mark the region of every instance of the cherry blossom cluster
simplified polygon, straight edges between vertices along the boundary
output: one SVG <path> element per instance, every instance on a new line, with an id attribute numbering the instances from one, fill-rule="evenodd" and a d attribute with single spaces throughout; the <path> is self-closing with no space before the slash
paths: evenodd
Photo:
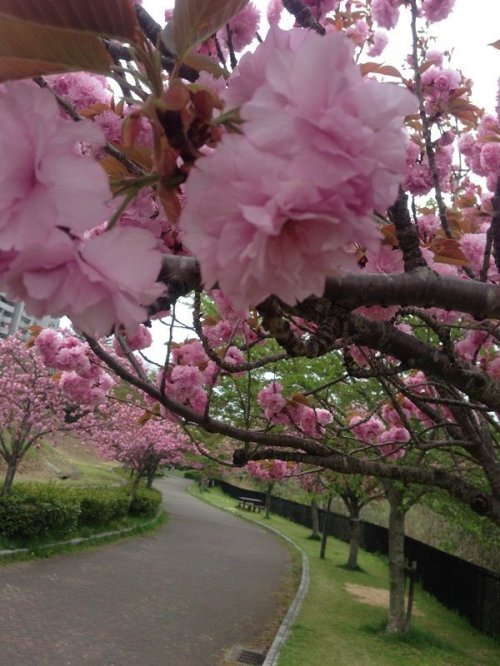
<path id="1" fill-rule="evenodd" d="M 500 173 L 500 118 L 485 113 L 478 125 L 476 132 L 470 132 L 462 136 L 459 141 L 459 149 L 465 159 L 465 162 L 476 175 L 486 177 L 487 188 L 494 193 Z"/>
<path id="2" fill-rule="evenodd" d="M 169 366 L 166 374 L 162 371 L 158 374 L 157 383 L 159 387 L 163 387 L 167 394 L 182 404 L 202 413 L 206 407 L 208 396 L 207 390 L 214 385 L 220 372 L 218 365 L 208 356 L 199 340 L 191 340 L 173 347 Z M 241 351 L 234 344 L 225 348 L 223 359 L 228 365 L 244 363 L 245 359 Z M 165 414 L 169 414 L 165 409 Z"/>
<path id="3" fill-rule="evenodd" d="M 374 20 L 381 26 L 390 30 L 398 24 L 400 7 L 408 4 L 408 0 L 372 0 L 371 7 L 371 12 Z M 430 22 L 437 22 L 446 19 L 454 8 L 455 0 L 421 0 L 418 8 L 423 16 Z"/>
<path id="4" fill-rule="evenodd" d="M 114 384 L 114 380 L 101 366 L 97 359 L 92 353 L 87 343 L 83 342 L 73 335 L 46 328 L 39 332 L 35 339 L 34 344 L 46 366 L 60 371 L 59 386 L 77 405 L 94 405 L 104 402 Z"/>
<path id="5" fill-rule="evenodd" d="M 113 229 L 104 233 L 87 235 L 96 227 L 101 227 L 110 216 L 109 202 L 111 197 L 106 174 L 92 157 L 79 149 L 80 144 L 102 145 L 104 138 L 102 131 L 89 121 L 75 122 L 62 118 L 52 94 L 30 82 L 6 83 L 0 91 L 0 113 L 2 117 L 1 153 L 12 158 L 3 162 L 1 175 L 5 186 L 0 202 L 0 286 L 12 299 L 24 301 L 30 313 L 39 318 L 47 314 L 70 316 L 77 327 L 93 335 L 109 334 L 117 322 L 131 330 L 147 317 L 144 306 L 154 301 L 164 290 L 156 281 L 160 269 L 161 255 L 154 237 L 148 230 L 133 228 Z"/>
<path id="6" fill-rule="evenodd" d="M 225 135 L 214 151 L 198 160 L 186 183 L 186 204 L 180 222 L 186 246 L 197 256 L 206 288 L 218 285 L 240 309 L 256 305 L 272 293 L 291 305 L 312 294 L 321 295 L 326 275 L 357 266 L 354 247 L 357 242 L 372 250 L 381 242 L 371 216 L 372 209 L 384 210 L 395 201 L 405 158 L 405 147 L 402 127 L 404 116 L 415 111 L 416 104 L 409 91 L 363 78 L 353 59 L 353 45 L 341 33 L 329 33 L 324 37 L 302 30 L 283 31 L 274 26 L 253 54 L 246 54 L 230 78 L 226 106 L 240 106 L 244 133 Z M 204 222 L 200 225 L 199 210 L 204 209 Z"/>
<path id="7" fill-rule="evenodd" d="M 360 415 L 355 415 L 349 421 L 349 427 L 358 439 L 369 446 L 374 446 L 378 448 L 382 456 L 397 459 L 405 456 L 406 452 L 404 446 L 411 438 L 409 431 L 404 426 L 398 425 L 390 425 L 388 428 L 381 419 L 376 416 L 365 417 Z"/>
<path id="8" fill-rule="evenodd" d="M 325 431 L 325 426 L 332 422 L 333 416 L 328 410 L 309 406 L 306 400 L 297 398 L 288 399 L 283 396 L 283 385 L 275 381 L 258 391 L 258 403 L 268 421 L 272 423 L 286 426 L 299 430 L 302 434 L 310 436 L 322 436 Z"/>
<path id="9" fill-rule="evenodd" d="M 281 481 L 296 474 L 298 467 L 293 463 L 286 462 L 282 460 L 277 459 L 275 460 L 263 461 L 261 462 L 251 461 L 246 465 L 245 470 L 253 477 L 262 481 Z"/>
<path id="10" fill-rule="evenodd" d="M 160 464 L 180 465 L 185 463 L 185 454 L 194 451 L 190 441 L 180 428 L 171 422 L 154 416 L 144 421 L 144 409 L 137 405 L 129 404 L 109 403 L 95 418 L 91 434 L 91 440 L 100 455 L 107 459 L 120 462 L 137 473 L 142 474 L 146 472 L 148 466 L 156 467 Z"/>
<path id="11" fill-rule="evenodd" d="M 145 325 L 140 325 L 132 336 L 124 336 L 124 342 L 130 352 L 146 349 L 152 344 L 152 337 L 149 329 Z M 117 356 L 122 358 L 126 356 L 126 352 L 117 337 L 115 335 L 113 342 L 113 348 Z"/>

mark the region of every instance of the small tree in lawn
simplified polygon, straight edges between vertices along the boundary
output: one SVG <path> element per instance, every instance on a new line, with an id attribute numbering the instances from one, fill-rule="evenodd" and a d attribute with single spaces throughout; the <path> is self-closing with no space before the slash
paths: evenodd
<path id="1" fill-rule="evenodd" d="M 355 475 L 349 476 L 335 475 L 335 479 L 332 481 L 331 486 L 334 491 L 342 500 L 348 512 L 350 524 L 349 545 L 349 556 L 345 567 L 351 570 L 359 570 L 358 562 L 359 542 L 360 535 L 359 531 L 360 511 L 368 504 L 373 501 L 384 498 L 383 492 L 378 481 L 371 477 L 366 477 Z"/>
<path id="2" fill-rule="evenodd" d="M 384 497 L 384 492 L 379 483 L 375 478 L 358 475 L 340 475 L 325 470 L 319 475 L 319 480 L 328 496 L 337 495 L 342 501 L 348 513 L 350 526 L 349 535 L 349 554 L 346 568 L 353 570 L 359 570 L 358 562 L 359 542 L 360 535 L 359 530 L 360 511 L 369 503 Z M 326 544 L 326 535 L 325 530 L 323 539 Z M 325 516 L 325 524 L 327 521 L 327 516 Z"/>
<path id="3" fill-rule="evenodd" d="M 161 418 L 135 405 L 127 404 L 114 405 L 96 419 L 92 439 L 99 453 L 105 458 L 121 462 L 132 474 L 132 497 L 136 494 L 141 479 L 146 479 L 147 488 L 151 487 L 157 470 L 160 464 L 184 464 L 184 453 L 191 450 L 192 446 L 186 436 L 178 426 L 172 422 Z"/>
<path id="4" fill-rule="evenodd" d="M 318 504 L 318 497 L 325 493 L 325 487 L 321 479 L 321 473 L 317 471 L 301 474 L 297 478 L 300 485 L 310 496 L 311 520 L 312 533 L 309 538 L 312 540 L 321 540 Z"/>
<path id="5" fill-rule="evenodd" d="M 14 336 L 0 342 L 0 455 L 8 467 L 1 492 L 4 496 L 9 493 L 20 462 L 31 448 L 39 445 L 44 438 L 62 430 L 73 430 L 80 427 L 79 408 L 73 408 L 71 424 L 65 422 L 65 416 L 68 405 L 68 397 L 60 386 L 58 378 L 46 367 L 38 350 L 34 347 L 28 348 L 25 342 L 18 336 Z"/>

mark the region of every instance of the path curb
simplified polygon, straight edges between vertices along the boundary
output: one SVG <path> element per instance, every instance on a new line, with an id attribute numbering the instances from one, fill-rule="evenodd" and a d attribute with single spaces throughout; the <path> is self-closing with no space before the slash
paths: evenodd
<path id="1" fill-rule="evenodd" d="M 275 666 L 278 662 L 279 656 L 282 649 L 289 636 L 291 629 L 296 619 L 308 590 L 310 577 L 309 570 L 309 562 L 308 557 L 304 550 L 288 537 L 275 528 L 265 525 L 265 528 L 275 533 L 284 539 L 300 552 L 302 559 L 302 569 L 301 580 L 297 592 L 286 614 L 270 647 L 265 660 L 262 666 Z"/>

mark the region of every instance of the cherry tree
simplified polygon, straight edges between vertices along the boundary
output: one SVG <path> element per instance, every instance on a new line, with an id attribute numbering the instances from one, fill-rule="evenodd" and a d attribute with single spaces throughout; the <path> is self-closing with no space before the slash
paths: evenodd
<path id="1" fill-rule="evenodd" d="M 68 407 L 72 404 L 59 379 L 46 366 L 41 355 L 35 347 L 29 348 L 24 340 L 19 336 L 12 336 L 0 342 L 0 455 L 7 465 L 6 473 L 1 491 L 2 496 L 8 494 L 11 489 L 18 466 L 28 451 L 34 447 L 39 447 L 43 441 L 50 440 L 56 432 L 74 430 L 83 428 L 86 421 L 85 412 L 73 404 L 71 423 L 67 422 Z"/>
<path id="2" fill-rule="evenodd" d="M 273 460 L 258 462 L 250 461 L 246 466 L 246 471 L 253 477 L 264 483 L 266 489 L 265 500 L 265 517 L 269 519 L 270 517 L 271 500 L 272 492 L 276 482 L 281 482 L 293 476 L 296 472 L 296 465 L 275 459 Z"/>
<path id="3" fill-rule="evenodd" d="M 500 104 L 488 114 L 473 103 L 472 84 L 429 40 L 427 31 L 453 11 L 454 0 L 343 0 L 270 2 L 268 16 L 272 28 L 253 53 L 240 54 L 256 33 L 256 9 L 243 0 L 178 0 L 163 29 L 137 2 L 108 0 L 105 13 L 99 0 L 69 0 L 61 6 L 12 0 L 1 3 L 0 28 L 3 37 L 0 148 L 13 158 L 1 165 L 5 188 L 0 200 L 0 287 L 14 299 L 23 299 L 32 314 L 68 314 L 100 362 L 156 402 L 165 418 L 232 439 L 235 465 L 271 459 L 440 488 L 500 525 L 500 469 L 498 451 L 500 397 L 498 343 L 500 252 Z M 193 294 L 193 325 L 197 338 L 177 347 L 167 343 L 164 363 L 154 378 L 134 352 L 138 327 L 169 310 L 185 294 Z M 404 64 L 383 65 L 377 60 L 397 23 L 408 21 L 408 52 Z M 319 360 L 308 380 L 307 395 L 290 392 L 280 379 L 299 357 Z M 335 388 L 343 383 L 359 387 L 360 396 L 351 413 L 335 401 Z M 352 418 L 380 419 L 382 428 L 374 441 L 357 437 Z M 375 381 L 384 395 L 365 417 L 355 413 Z M 219 400 L 222 386 L 234 390 L 236 419 Z M 277 24 L 283 11 L 293 14 L 297 25 L 286 31 Z M 102 339 L 113 332 L 124 355 L 120 358 Z M 122 91 L 118 99 L 108 89 L 105 76 L 112 77 Z"/>
<path id="4" fill-rule="evenodd" d="M 133 475 L 132 496 L 136 493 L 140 481 L 145 477 L 147 487 L 151 488 L 159 465 L 179 465 L 185 463 L 185 454 L 194 451 L 189 439 L 176 424 L 161 418 L 132 404 L 117 404 L 111 401 L 96 415 L 90 438 L 100 455 L 109 460 L 114 460 L 123 464 Z"/>

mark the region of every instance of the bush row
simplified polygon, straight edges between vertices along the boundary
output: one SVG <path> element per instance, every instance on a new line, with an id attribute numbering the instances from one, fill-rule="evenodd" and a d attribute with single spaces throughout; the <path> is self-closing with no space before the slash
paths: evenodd
<path id="1" fill-rule="evenodd" d="M 147 518 L 156 516 L 161 500 L 161 494 L 157 490 L 139 489 L 135 498 L 132 502 L 125 488 L 70 488 L 49 484 L 16 484 L 8 495 L 0 498 L 0 535 L 9 538 L 29 538 L 49 535 L 60 535 L 86 527 L 103 527 L 128 515 Z"/>

